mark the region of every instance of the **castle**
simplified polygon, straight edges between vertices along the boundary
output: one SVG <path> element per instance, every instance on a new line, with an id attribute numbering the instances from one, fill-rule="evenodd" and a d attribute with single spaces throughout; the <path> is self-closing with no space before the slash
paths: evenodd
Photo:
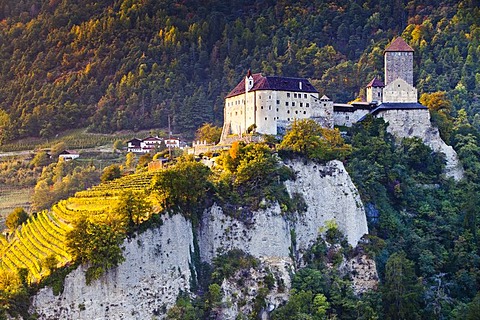
<path id="1" fill-rule="evenodd" d="M 254 131 L 258 133 L 275 135 L 283 133 L 294 120 L 309 118 L 315 120 L 324 127 L 343 126 L 350 126 L 364 118 L 368 114 L 383 118 L 389 125 L 386 129 L 399 139 L 417 137 L 436 152 L 444 153 L 446 157 L 446 175 L 458 180 L 463 176 L 463 170 L 456 154 L 451 146 L 447 146 L 440 136 L 437 128 L 431 126 L 429 110 L 418 102 L 417 90 L 413 82 L 413 49 L 400 37 L 396 37 L 384 51 L 384 83 L 375 77 L 366 87 L 366 101 L 347 104 L 335 103 L 326 96 L 319 97 L 319 93 L 306 78 L 275 77 L 253 74 L 249 71 L 244 79 L 225 97 L 224 122 L 221 141 L 228 144 L 228 135 L 240 136 Z"/>
<path id="2" fill-rule="evenodd" d="M 226 96 L 224 112 L 224 136 L 231 134 L 241 135 L 250 132 L 254 129 L 257 133 L 277 135 L 283 132 L 288 125 L 296 119 L 302 119 L 309 118 L 314 119 L 324 126 L 330 127 L 334 125 L 349 126 L 362 119 L 365 115 L 370 113 L 381 116 L 386 110 L 419 109 L 428 109 L 417 102 L 417 91 L 413 84 L 413 49 L 399 36 L 384 51 L 385 67 L 385 84 L 375 77 L 366 87 L 366 101 L 349 104 L 334 103 L 326 96 L 319 97 L 319 93 L 307 79 L 269 76 L 263 76 L 259 74 L 253 74 L 249 71 L 244 79 Z"/>

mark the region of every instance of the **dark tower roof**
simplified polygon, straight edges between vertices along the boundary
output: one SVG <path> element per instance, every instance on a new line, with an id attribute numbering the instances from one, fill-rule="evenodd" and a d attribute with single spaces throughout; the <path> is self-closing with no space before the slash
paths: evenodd
<path id="1" fill-rule="evenodd" d="M 254 86 L 248 91 L 265 90 L 288 91 L 296 92 L 315 93 L 319 93 L 308 80 L 309 79 L 301 78 L 280 77 L 274 76 L 263 76 L 259 73 L 252 75 L 254 82 Z M 235 96 L 241 94 L 245 93 L 245 78 L 225 97 L 227 98 Z"/>
<path id="2" fill-rule="evenodd" d="M 384 52 L 414 52 L 414 51 L 405 41 L 402 37 L 397 37 L 396 39 L 392 41 L 390 45 L 386 48 Z"/>
<path id="3" fill-rule="evenodd" d="M 367 84 L 366 88 L 367 86 L 367 88 L 372 87 L 383 87 L 381 88 L 385 87 L 384 83 L 380 80 L 375 77 Z"/>

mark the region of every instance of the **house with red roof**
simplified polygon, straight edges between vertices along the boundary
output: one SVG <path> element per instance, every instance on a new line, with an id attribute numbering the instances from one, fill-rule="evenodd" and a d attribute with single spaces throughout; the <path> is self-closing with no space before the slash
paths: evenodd
<path id="1" fill-rule="evenodd" d="M 264 76 L 260 73 L 252 74 L 250 70 L 238 84 L 226 97 L 225 101 L 224 116 L 225 121 L 222 136 L 222 141 L 228 134 L 240 135 L 254 131 L 258 133 L 275 135 L 284 130 L 288 125 L 296 119 L 314 118 L 322 124 L 329 127 L 333 126 L 333 102 L 326 96 L 320 97 L 316 88 L 306 78 L 301 78 L 270 76 Z"/>

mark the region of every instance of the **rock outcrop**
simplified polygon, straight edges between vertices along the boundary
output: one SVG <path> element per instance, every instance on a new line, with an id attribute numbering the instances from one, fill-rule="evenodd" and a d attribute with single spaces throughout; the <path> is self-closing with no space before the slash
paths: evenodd
<path id="1" fill-rule="evenodd" d="M 447 177 L 451 177 L 457 181 L 462 179 L 464 173 L 463 168 L 454 149 L 446 144 L 441 138 L 438 129 L 431 124 L 429 111 L 425 109 L 414 109 L 410 110 L 390 110 L 382 111 L 378 116 L 383 118 L 389 124 L 386 130 L 398 138 L 404 138 L 419 137 L 424 143 L 435 151 L 445 154 L 446 160 L 446 164 L 445 173 Z"/>
<path id="2" fill-rule="evenodd" d="M 275 274 L 283 285 L 270 292 L 266 298 L 272 310 L 287 300 L 290 285 L 289 276 L 302 255 L 318 238 L 326 221 L 335 220 L 339 228 L 347 237 L 350 244 L 355 246 L 363 235 L 368 232 L 365 211 L 357 191 L 340 161 L 332 161 L 325 165 L 290 161 L 286 163 L 296 174 L 296 181 L 286 181 L 286 188 L 291 195 L 298 194 L 302 196 L 307 207 L 304 212 L 285 215 L 278 204 L 252 213 L 245 223 L 224 213 L 221 207 L 214 205 L 205 211 L 194 236 L 191 223 L 180 215 L 166 217 L 163 226 L 150 230 L 124 243 L 125 262 L 88 286 L 85 283 L 84 268 L 79 268 L 66 277 L 64 293 L 55 297 L 50 288 L 43 289 L 33 298 L 32 311 L 37 313 L 39 319 L 164 319 L 166 310 L 174 304 L 179 291 L 189 291 L 192 277 L 192 251 L 197 247 L 202 261 L 211 262 L 216 255 L 234 249 L 240 249 L 260 260 L 265 269 Z M 222 311 L 223 319 L 234 319 L 243 307 L 240 301 L 227 296 L 241 290 L 234 283 L 224 282 L 223 287 L 226 301 L 230 307 Z M 266 275 L 261 270 L 252 275 L 252 281 Z M 248 300 L 250 292 L 246 292 L 243 297 Z"/>

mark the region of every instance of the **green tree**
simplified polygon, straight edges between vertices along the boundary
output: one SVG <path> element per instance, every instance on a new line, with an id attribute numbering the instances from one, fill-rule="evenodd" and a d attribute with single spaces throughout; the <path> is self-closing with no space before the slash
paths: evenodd
<path id="1" fill-rule="evenodd" d="M 291 152 L 305 156 L 310 159 L 320 161 L 327 161 L 335 159 L 341 159 L 350 153 L 351 149 L 349 145 L 345 144 L 338 129 L 333 129 L 324 128 L 312 119 L 295 120 L 290 130 L 288 130 L 279 147 L 279 150 L 285 152 Z"/>
<path id="2" fill-rule="evenodd" d="M 28 220 L 28 215 L 24 208 L 18 207 L 17 206 L 6 218 L 5 223 L 7 227 L 11 230 L 15 230 L 16 228 Z"/>
<path id="3" fill-rule="evenodd" d="M 407 259 L 404 252 L 399 252 L 391 255 L 388 260 L 385 267 L 385 280 L 381 289 L 383 298 L 385 313 L 387 319 L 415 319 L 420 318 L 420 301 L 422 293 L 422 288 L 415 273 L 413 262 Z"/>
<path id="4" fill-rule="evenodd" d="M 125 161 L 125 166 L 128 170 L 133 169 L 135 160 L 135 154 L 131 152 L 130 152 L 128 153 L 127 153 Z"/>
<path id="5" fill-rule="evenodd" d="M 60 153 L 66 150 L 66 146 L 65 142 L 61 141 L 55 144 L 51 147 L 51 155 L 53 158 L 57 158 Z"/>
<path id="6" fill-rule="evenodd" d="M 208 143 L 218 143 L 220 139 L 222 131 L 221 127 L 214 126 L 210 123 L 206 123 L 196 130 L 195 139 L 201 141 L 205 141 Z"/>
<path id="7" fill-rule="evenodd" d="M 74 227 L 67 235 L 67 246 L 69 251 L 74 259 L 82 263 L 88 263 L 88 268 L 85 275 L 87 284 L 94 280 L 98 279 L 101 275 L 109 269 L 116 266 L 125 260 L 120 246 L 125 238 L 126 232 L 125 223 L 121 220 L 104 221 L 95 222 L 89 221 L 86 217 L 82 217 L 74 223 Z"/>
<path id="8" fill-rule="evenodd" d="M 423 93 L 420 97 L 419 102 L 428 107 L 433 122 L 439 129 L 441 136 L 444 140 L 448 142 L 450 138 L 453 127 L 453 120 L 451 115 L 452 109 L 452 104 L 450 100 L 449 100 L 445 91 L 438 91 L 440 92 L 427 93 Z"/>
<path id="9" fill-rule="evenodd" d="M 35 167 L 41 167 L 46 166 L 49 162 L 49 158 L 48 154 L 44 151 L 40 151 L 36 153 L 34 157 L 31 161 L 30 164 L 34 166 Z"/>
<path id="10" fill-rule="evenodd" d="M 104 169 L 100 179 L 101 179 L 101 182 L 105 182 L 110 181 L 117 179 L 121 177 L 121 173 L 120 166 L 115 164 L 112 164 Z"/>
<path id="11" fill-rule="evenodd" d="M 118 213 L 125 216 L 128 223 L 130 233 L 135 230 L 140 223 L 148 218 L 152 211 L 152 206 L 145 193 L 143 192 L 126 191 L 121 194 L 118 205 L 115 210 Z"/>
<path id="12" fill-rule="evenodd" d="M 152 182 L 151 189 L 155 194 L 165 210 L 179 211 L 187 215 L 190 215 L 200 208 L 202 204 L 206 199 L 206 195 L 211 186 L 209 179 L 211 172 L 209 168 L 199 162 L 185 160 L 179 162 L 175 165 L 157 173 Z"/>

